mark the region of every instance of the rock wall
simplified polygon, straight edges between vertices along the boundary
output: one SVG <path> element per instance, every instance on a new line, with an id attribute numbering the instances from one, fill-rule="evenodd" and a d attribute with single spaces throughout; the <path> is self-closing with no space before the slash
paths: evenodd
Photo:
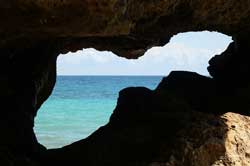
<path id="1" fill-rule="evenodd" d="M 249 75 L 250 67 L 248 54 L 250 21 L 250 0 L 163 0 L 58 0 L 0 0 L 0 18 L 1 22 L 0 31 L 0 68 L 1 76 L 0 86 L 1 90 L 0 95 L 1 112 L 0 123 L 1 134 L 0 141 L 0 165 L 30 165 L 39 164 L 41 159 L 45 162 L 68 163 L 96 165 L 103 163 L 125 165 L 161 164 L 165 162 L 171 164 L 169 158 L 178 158 L 175 165 L 208 165 L 219 160 L 220 156 L 228 156 L 228 161 L 221 159 L 227 164 L 239 158 L 243 161 L 245 149 L 238 150 L 243 153 L 237 153 L 236 158 L 227 150 L 227 139 L 225 130 L 232 131 L 228 125 L 236 118 L 248 125 L 248 117 L 229 113 L 228 124 L 221 115 L 227 112 L 236 112 L 245 115 L 249 115 Z M 40 106 L 48 97 L 53 89 L 56 79 L 56 59 L 59 54 L 91 47 L 101 50 L 109 50 L 120 56 L 128 58 L 136 58 L 143 55 L 145 51 L 153 46 L 162 46 L 167 43 L 173 35 L 183 32 L 204 30 L 217 31 L 232 36 L 234 41 L 225 52 L 212 58 L 208 69 L 212 78 L 203 77 L 193 73 L 185 72 L 175 72 L 166 77 L 154 92 L 141 88 L 122 91 L 119 101 L 109 124 L 95 133 L 87 139 L 64 148 L 52 151 L 48 151 L 41 145 L 37 141 L 33 131 L 34 119 Z M 187 142 L 186 137 L 192 139 L 196 134 L 189 135 L 189 127 L 193 125 L 199 134 L 202 130 L 208 129 L 214 125 L 207 122 L 208 119 L 214 119 L 215 123 L 222 124 L 214 128 L 220 133 L 221 143 L 215 144 L 213 151 L 218 147 L 218 152 L 210 156 L 207 150 L 196 151 L 197 140 L 204 144 L 210 139 L 203 135 L 198 135 L 191 143 L 191 147 L 188 151 L 189 157 L 186 156 L 185 148 L 177 147 L 178 153 L 184 155 L 176 157 L 173 151 L 178 139 L 178 133 L 183 133 L 179 140 L 185 139 L 179 144 L 185 147 Z M 242 147 L 247 147 L 243 131 L 247 133 L 247 127 L 236 128 L 236 136 L 240 138 Z M 80 152 L 90 159 L 83 158 L 75 153 Z M 198 162 L 196 156 L 205 158 L 203 162 Z M 85 149 L 96 149 L 97 145 L 104 150 L 98 151 Z M 117 156 L 116 160 L 110 162 L 112 155 Z M 101 136 L 105 136 L 105 141 L 100 140 Z M 134 151 L 131 151 L 131 147 L 136 147 Z M 199 119 L 194 122 L 192 117 Z M 51 156 L 56 157 L 53 162 Z M 201 123 L 201 128 L 196 125 Z M 245 157 L 249 156 L 247 151 Z M 67 157 L 63 158 L 59 154 Z"/>
<path id="2" fill-rule="evenodd" d="M 37 43 L 37 47 L 15 51 L 13 50 L 9 51 L 5 51 L 1 62 L 1 79 L 0 83 L 1 87 L 0 99 L 1 106 L 0 129 L 1 129 L 0 146 L 1 148 L 0 159 L 4 158 L 8 158 L 9 164 L 5 163 L 5 160 L 0 160 L 0 165 L 8 165 L 28 162 L 30 157 L 46 149 L 38 143 L 33 130 L 34 121 L 37 111 L 41 105 L 49 96 L 54 86 L 56 79 L 56 58 L 58 54 L 55 50 L 56 46 L 51 45 L 51 43 L 42 43 Z"/>
<path id="3" fill-rule="evenodd" d="M 34 41 L 59 39 L 62 44 L 61 52 L 75 51 L 87 47 L 93 47 L 100 50 L 108 50 L 112 51 L 118 55 L 129 58 L 135 58 L 142 55 L 148 49 L 153 46 L 162 46 L 167 43 L 172 36 L 180 32 L 210 30 L 211 31 L 217 31 L 232 36 L 236 39 L 248 36 L 250 27 L 249 14 L 250 16 L 250 2 L 243 0 L 191 0 L 139 0 L 135 1 L 131 0 L 35 0 L 37 1 L 27 0 L 6 1 L 0 0 L 0 19 L 2 23 L 0 29 L 1 38 L 0 43 L 1 48 L 28 48 L 34 44 Z"/>
<path id="4" fill-rule="evenodd" d="M 229 113 L 213 114 L 208 110 L 206 102 L 211 102 L 201 96 L 208 97 L 205 92 L 209 92 L 206 85 L 213 83 L 211 78 L 201 76 L 195 73 L 185 72 L 173 72 L 161 82 L 157 89 L 153 91 L 142 87 L 133 87 L 125 89 L 120 92 L 117 104 L 108 124 L 99 129 L 87 138 L 67 146 L 60 149 L 49 150 L 45 155 L 40 158 L 43 165 L 87 165 L 91 166 L 106 165 L 114 166 L 118 165 L 123 166 L 219 166 L 246 166 L 250 164 L 249 150 L 250 146 L 250 133 L 249 129 L 250 121 L 250 117 L 244 116 L 234 113 Z M 181 87 L 187 90 L 179 94 L 177 90 L 182 91 Z M 226 112 L 229 110 L 222 110 Z M 194 99 L 192 103 L 190 101 Z"/>

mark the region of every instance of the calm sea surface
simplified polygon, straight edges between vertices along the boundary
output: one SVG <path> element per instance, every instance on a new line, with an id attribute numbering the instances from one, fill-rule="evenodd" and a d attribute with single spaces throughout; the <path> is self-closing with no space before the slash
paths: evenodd
<path id="1" fill-rule="evenodd" d="M 161 76 L 58 76 L 56 85 L 53 93 L 39 111 L 35 123 L 35 131 L 39 141 L 48 148 L 55 148 L 63 146 L 84 138 L 88 136 L 97 129 L 107 123 L 112 112 L 115 107 L 119 91 L 124 88 L 134 86 L 144 86 L 154 90 L 163 77 Z"/>

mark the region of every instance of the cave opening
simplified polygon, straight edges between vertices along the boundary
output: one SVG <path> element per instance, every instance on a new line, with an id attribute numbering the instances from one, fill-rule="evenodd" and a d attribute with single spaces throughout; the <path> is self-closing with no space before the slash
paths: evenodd
<path id="1" fill-rule="evenodd" d="M 205 32 L 193 32 L 181 33 L 173 37 L 169 43 L 162 47 L 154 47 L 147 51 L 145 55 L 135 60 L 130 60 L 119 57 L 112 53 L 107 51 L 101 52 L 91 48 L 81 50 L 74 53 L 69 53 L 59 56 L 57 60 L 57 82 L 52 94 L 48 100 L 43 105 L 38 113 L 35 122 L 35 130 L 38 141 L 48 148 L 56 148 L 64 146 L 87 137 L 97 129 L 107 123 L 112 112 L 115 107 L 119 91 L 126 87 L 135 86 L 143 86 L 154 90 L 163 77 L 168 75 L 172 70 L 181 70 L 197 72 L 202 75 L 209 76 L 207 69 L 209 59 L 215 55 L 219 54 L 224 51 L 232 40 L 231 37 L 215 32 L 203 31 Z"/>

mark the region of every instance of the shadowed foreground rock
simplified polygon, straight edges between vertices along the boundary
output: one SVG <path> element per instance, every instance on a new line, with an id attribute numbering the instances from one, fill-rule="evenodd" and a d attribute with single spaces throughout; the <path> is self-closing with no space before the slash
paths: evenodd
<path id="1" fill-rule="evenodd" d="M 231 128 L 228 125 L 238 118 L 240 124 L 248 123 L 248 117 L 232 114 L 226 118 L 220 117 L 227 112 L 235 112 L 248 116 L 250 112 L 250 58 L 249 54 L 250 42 L 250 0 L 244 0 L 81 0 L 0 0 L 0 103 L 1 107 L 0 114 L 0 166 L 23 165 L 27 166 L 40 164 L 40 158 L 48 165 L 54 164 L 69 165 L 162 165 L 166 163 L 178 165 L 210 165 L 217 162 L 221 159 L 224 165 L 234 165 L 241 162 L 248 162 L 249 154 L 247 147 L 249 137 L 242 133 L 248 133 L 248 126 Z M 56 82 L 56 60 L 59 54 L 91 47 L 101 51 L 106 50 L 126 58 L 138 58 L 153 46 L 162 46 L 168 43 L 172 36 L 184 32 L 205 30 L 216 31 L 231 36 L 233 41 L 224 53 L 216 56 L 210 60 L 208 70 L 213 78 L 203 77 L 193 73 L 185 72 L 176 72 L 169 74 L 154 92 L 143 88 L 126 89 L 121 92 L 117 107 L 110 120 L 109 124 L 97 131 L 87 139 L 73 144 L 60 149 L 47 151 L 37 140 L 33 130 L 35 117 L 41 105 L 50 95 Z M 236 144 L 232 144 L 231 151 L 227 143 L 230 139 L 225 136 L 233 132 L 238 139 Z M 215 138 L 215 144 L 211 142 Z"/>
<path id="2" fill-rule="evenodd" d="M 209 91 L 206 89 L 202 90 L 204 84 L 208 84 L 213 82 L 210 78 L 204 77 L 194 73 L 184 72 L 172 72 L 170 76 L 164 79 L 155 91 L 150 90 L 142 87 L 124 89 L 120 93 L 116 108 L 110 119 L 109 123 L 99 129 L 86 139 L 80 141 L 60 149 L 50 150 L 41 159 L 44 165 L 59 165 L 63 164 L 70 165 L 82 165 L 97 166 L 101 165 L 140 166 L 224 166 L 250 165 L 250 160 L 249 152 L 250 144 L 250 117 L 243 116 L 235 113 L 228 113 L 221 115 L 210 114 L 206 109 L 202 110 L 202 106 L 194 107 L 195 103 L 190 104 L 187 98 L 191 99 Z M 184 96 L 185 92 L 180 94 L 175 90 L 182 87 L 194 93 L 188 93 Z M 210 102 L 207 98 L 201 98 L 195 102 L 205 104 L 202 100 Z M 190 79 L 198 85 L 187 84 Z M 187 87 L 182 86 L 184 80 Z"/>

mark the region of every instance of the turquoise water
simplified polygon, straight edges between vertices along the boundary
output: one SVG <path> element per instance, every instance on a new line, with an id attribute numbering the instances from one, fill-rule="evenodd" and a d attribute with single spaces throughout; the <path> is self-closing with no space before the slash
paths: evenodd
<path id="1" fill-rule="evenodd" d="M 118 94 L 121 89 L 132 86 L 144 86 L 154 90 L 163 77 L 159 76 L 58 76 L 55 88 L 51 96 L 40 109 L 35 120 L 35 131 L 39 142 L 46 146 L 48 148 L 58 148 L 76 141 L 85 138 L 101 126 L 105 125 L 108 121 L 111 114 L 116 105 Z"/>

